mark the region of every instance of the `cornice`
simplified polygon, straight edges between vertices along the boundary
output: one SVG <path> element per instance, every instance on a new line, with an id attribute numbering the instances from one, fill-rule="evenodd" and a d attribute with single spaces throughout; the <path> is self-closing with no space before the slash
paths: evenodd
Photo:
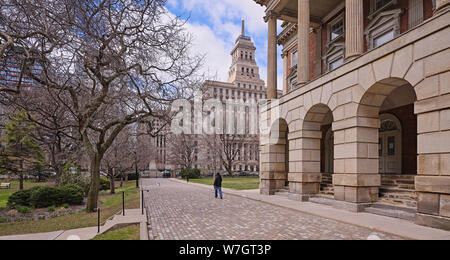
<path id="1" fill-rule="evenodd" d="M 294 23 L 290 23 L 280 34 L 277 38 L 277 44 L 282 45 L 284 45 L 292 36 L 296 35 L 298 29 L 298 25 Z"/>

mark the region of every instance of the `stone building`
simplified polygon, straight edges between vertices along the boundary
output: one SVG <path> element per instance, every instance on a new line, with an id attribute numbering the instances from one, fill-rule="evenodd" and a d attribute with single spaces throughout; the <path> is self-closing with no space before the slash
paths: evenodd
<path id="1" fill-rule="evenodd" d="M 268 98 L 272 100 L 261 113 L 261 120 L 266 129 L 261 138 L 261 193 L 271 195 L 283 193 L 291 199 L 323 203 L 358 212 L 362 211 L 413 219 L 419 224 L 450 229 L 450 0 L 254 0 L 258 4 L 267 7 L 265 19 L 268 25 Z M 277 44 L 283 45 L 283 96 L 277 100 Z M 277 20 L 283 20 L 282 32 L 277 33 Z"/>
<path id="2" fill-rule="evenodd" d="M 267 99 L 267 91 L 264 80 L 260 79 L 260 72 L 255 57 L 256 48 L 251 38 L 245 34 L 245 22 L 242 20 L 242 29 L 241 34 L 236 40 L 234 47 L 231 52 L 232 62 L 229 71 L 228 82 L 210 81 L 205 81 L 202 87 L 205 99 L 214 98 L 225 102 L 225 100 L 241 100 L 245 101 L 252 99 L 258 101 Z M 233 171 L 259 171 L 259 134 L 251 135 L 250 134 L 240 138 L 235 148 L 240 150 L 236 163 L 233 167 Z M 282 92 L 276 89 L 277 95 L 281 96 Z M 207 162 L 204 168 L 212 168 Z M 206 157 L 209 155 L 205 154 L 200 157 Z M 212 158 L 206 161 L 212 162 Z"/>

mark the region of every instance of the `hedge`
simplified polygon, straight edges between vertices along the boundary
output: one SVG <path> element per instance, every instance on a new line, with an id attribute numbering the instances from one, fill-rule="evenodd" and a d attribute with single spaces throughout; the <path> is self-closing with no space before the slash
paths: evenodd
<path id="1" fill-rule="evenodd" d="M 74 205 L 82 205 L 84 198 L 84 193 L 83 189 L 77 186 L 71 185 L 73 186 L 66 186 L 58 188 L 45 186 L 41 187 L 35 187 L 29 190 L 18 191 L 10 196 L 8 199 L 7 207 L 12 208 L 17 208 L 21 206 L 29 207 L 42 208 L 53 206 L 57 206 L 65 204 Z"/>
<path id="2" fill-rule="evenodd" d="M 188 175 L 190 179 L 197 179 L 201 177 L 201 171 L 198 169 L 182 169 L 180 173 L 180 174 L 182 178 L 186 178 Z"/>

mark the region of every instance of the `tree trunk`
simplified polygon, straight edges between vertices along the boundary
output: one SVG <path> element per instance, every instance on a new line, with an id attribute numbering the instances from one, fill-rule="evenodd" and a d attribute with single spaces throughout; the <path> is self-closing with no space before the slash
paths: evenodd
<path id="1" fill-rule="evenodd" d="M 115 178 L 111 176 L 109 176 L 110 180 L 110 194 L 115 194 Z"/>
<path id="2" fill-rule="evenodd" d="M 24 183 L 23 168 L 23 162 L 21 159 L 20 163 L 20 167 L 19 180 L 19 190 L 23 190 L 24 188 Z"/>
<path id="3" fill-rule="evenodd" d="M 19 175 L 19 190 L 23 190 L 24 188 L 24 177 L 22 171 Z"/>
<path id="4" fill-rule="evenodd" d="M 97 153 L 94 158 L 91 158 L 91 178 L 90 189 L 88 194 L 88 198 L 86 210 L 88 212 L 94 212 L 98 206 L 98 196 L 100 181 L 100 166 L 101 158 Z"/>
<path id="5" fill-rule="evenodd" d="M 123 185 L 124 177 L 124 173 L 121 174 L 121 179 L 120 186 L 122 189 Z"/>
<path id="6" fill-rule="evenodd" d="M 56 166 L 58 167 L 54 167 L 54 168 L 56 174 L 55 183 L 56 187 L 62 186 L 61 185 L 62 171 L 62 167 Z"/>
<path id="7" fill-rule="evenodd" d="M 109 168 L 108 171 L 108 175 L 110 182 L 110 194 L 115 194 L 115 179 L 114 175 L 115 177 L 114 169 Z"/>

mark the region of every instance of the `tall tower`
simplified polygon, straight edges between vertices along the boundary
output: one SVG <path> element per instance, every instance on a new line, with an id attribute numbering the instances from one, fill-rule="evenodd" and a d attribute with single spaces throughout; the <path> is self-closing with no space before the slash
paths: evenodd
<path id="1" fill-rule="evenodd" d="M 261 86 L 264 90 L 265 86 L 264 81 L 260 79 L 259 68 L 255 59 L 255 54 L 256 48 L 250 37 L 245 35 L 245 22 L 246 21 L 242 20 L 242 24 L 241 35 L 237 39 L 234 47 L 231 53 L 232 59 L 232 63 L 229 72 L 229 77 L 228 82 L 236 85 L 237 87 L 250 89 L 255 90 L 260 90 Z"/>

